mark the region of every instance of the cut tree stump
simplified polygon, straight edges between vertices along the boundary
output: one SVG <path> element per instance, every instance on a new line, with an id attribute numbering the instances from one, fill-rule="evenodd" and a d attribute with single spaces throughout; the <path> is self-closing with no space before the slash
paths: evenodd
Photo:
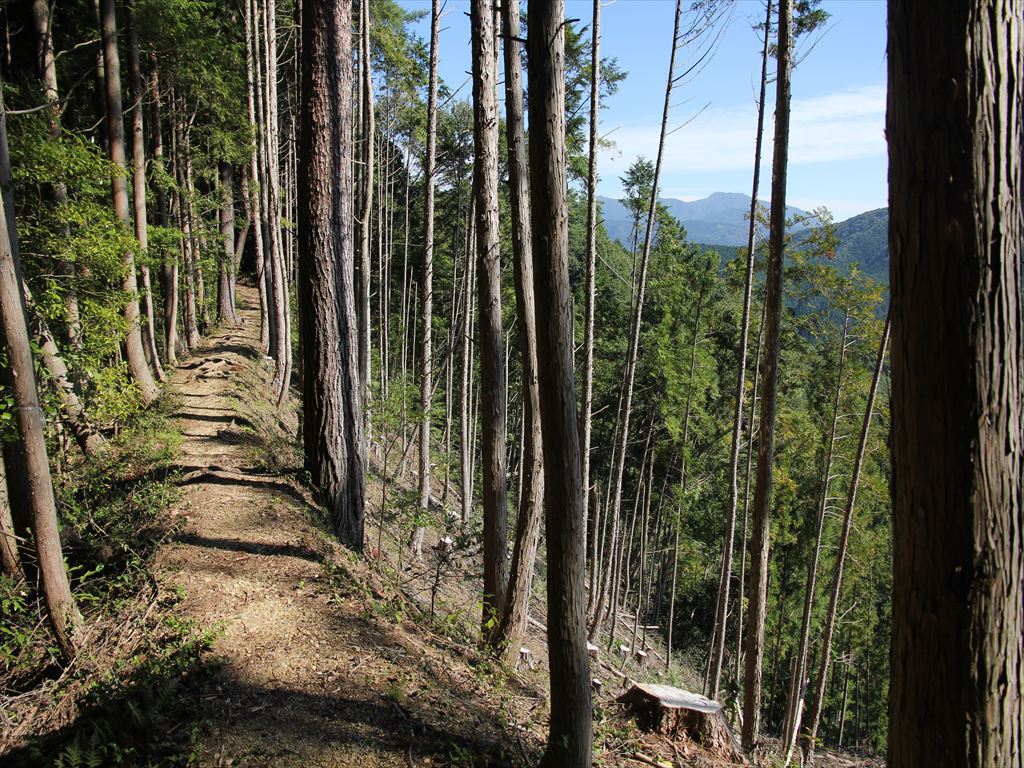
<path id="1" fill-rule="evenodd" d="M 721 704 L 703 696 L 670 686 L 654 684 L 635 684 L 616 700 L 623 705 L 637 718 L 638 724 L 642 730 L 655 731 L 671 737 L 684 735 L 707 750 L 734 761 L 743 763 L 742 751 L 732 732 Z"/>

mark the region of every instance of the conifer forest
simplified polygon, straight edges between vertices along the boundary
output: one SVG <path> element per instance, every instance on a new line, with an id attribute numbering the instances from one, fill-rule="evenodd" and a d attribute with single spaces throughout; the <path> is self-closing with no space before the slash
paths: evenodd
<path id="1" fill-rule="evenodd" d="M 0 9 L 0 758 L 2 766 L 533 766 L 1024 768 L 1024 0 L 12 0 Z M 829 190 L 809 192 L 808 125 L 837 104 L 808 90 L 833 73 L 875 67 L 882 82 L 875 91 L 836 90 L 850 102 L 876 94 L 879 204 L 855 206 L 857 172 L 819 173 Z M 703 129 L 730 92 L 745 117 Z M 838 129 L 815 140 L 839 153 L 860 139 Z M 878 62 L 846 44 L 865 29 L 878 43 Z M 702 168 L 724 168 L 720 187 L 696 178 Z"/>

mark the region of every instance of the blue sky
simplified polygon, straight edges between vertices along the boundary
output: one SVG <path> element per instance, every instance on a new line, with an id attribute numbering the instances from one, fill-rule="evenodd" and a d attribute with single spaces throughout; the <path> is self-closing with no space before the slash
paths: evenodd
<path id="1" fill-rule="evenodd" d="M 884 131 L 886 66 L 885 59 L 886 13 L 884 0 L 824 0 L 821 6 L 832 14 L 827 29 L 815 45 L 801 44 L 804 57 L 794 73 L 788 203 L 805 209 L 827 205 L 838 221 L 887 204 L 887 164 Z M 693 200 L 717 191 L 750 193 L 761 46 L 751 25 L 763 20 L 763 5 L 757 0 L 741 0 L 735 5 L 714 57 L 696 78 L 679 84 L 673 94 L 670 129 L 688 123 L 667 138 L 661 196 Z M 599 132 L 615 144 L 601 156 L 599 193 L 611 197 L 621 196 L 619 177 L 638 155 L 655 158 L 671 41 L 674 7 L 672 0 L 615 0 L 604 5 L 602 13 L 602 55 L 616 58 L 627 76 L 618 93 L 605 101 Z M 464 84 L 470 68 L 468 1 L 447 0 L 440 45 L 441 76 L 452 89 Z M 774 88 L 770 85 L 760 197 L 769 197 Z M 590 0 L 566 0 L 566 15 L 590 23 Z M 403 0 L 404 7 L 430 10 L 428 0 Z M 422 37 L 429 36 L 429 18 L 416 26 Z M 469 96 L 468 83 L 458 95 Z"/>

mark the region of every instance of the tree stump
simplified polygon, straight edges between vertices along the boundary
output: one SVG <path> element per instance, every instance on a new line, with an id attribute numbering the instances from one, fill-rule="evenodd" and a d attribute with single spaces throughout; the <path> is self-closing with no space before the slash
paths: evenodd
<path id="1" fill-rule="evenodd" d="M 697 694 L 666 685 L 650 684 L 635 684 L 616 700 L 634 714 L 641 729 L 658 732 L 674 738 L 682 734 L 705 749 L 737 762 L 743 762 L 742 752 L 732 732 L 721 704 Z"/>

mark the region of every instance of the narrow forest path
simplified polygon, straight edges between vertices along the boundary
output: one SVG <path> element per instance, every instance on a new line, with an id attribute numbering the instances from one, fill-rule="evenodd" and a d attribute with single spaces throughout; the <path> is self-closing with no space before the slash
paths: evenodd
<path id="1" fill-rule="evenodd" d="M 180 404 L 182 494 L 173 512 L 183 520 L 180 533 L 157 554 L 156 573 L 162 589 L 183 596 L 176 611 L 205 629 L 218 627 L 206 675 L 198 675 L 195 692 L 205 721 L 198 760 L 200 765 L 292 766 L 515 765 L 515 737 L 501 725 L 500 707 L 483 696 L 488 687 L 451 640 L 422 635 L 392 612 L 367 563 L 340 549 L 318 525 L 318 514 L 302 501 L 304 491 L 285 473 L 273 474 L 265 460 L 289 440 L 277 421 L 294 433 L 294 414 L 277 416 L 270 405 L 270 370 L 258 351 L 259 323 L 255 290 L 241 289 L 241 325 L 217 330 L 174 373 L 171 386 Z"/>

